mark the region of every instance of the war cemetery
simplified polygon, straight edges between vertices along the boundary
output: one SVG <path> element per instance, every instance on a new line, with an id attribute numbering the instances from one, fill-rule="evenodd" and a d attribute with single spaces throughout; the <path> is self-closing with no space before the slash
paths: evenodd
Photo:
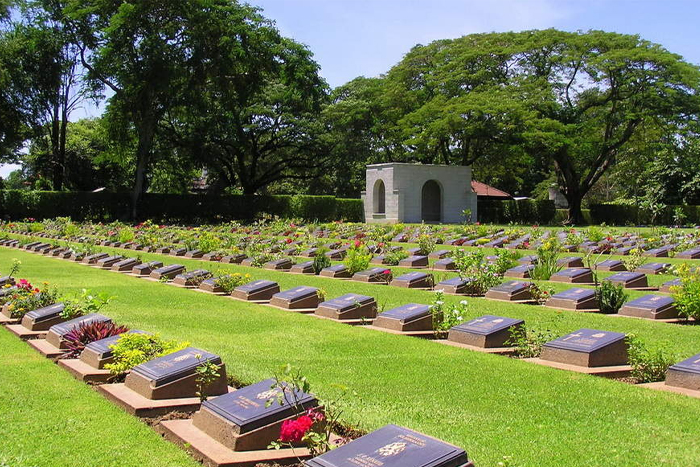
<path id="1" fill-rule="evenodd" d="M 550 29 L 464 34 L 413 46 L 376 78 L 360 76 L 338 86 L 327 83 L 310 47 L 284 35 L 266 11 L 232 0 L 178 2 L 70 0 L 63 2 L 0 2 L 0 164 L 12 164 L 0 187 L 0 467 L 112 466 L 307 467 L 449 467 L 700 466 L 700 68 L 662 44 L 619 32 Z M 100 110 L 96 116 L 74 116 L 89 105 Z"/>

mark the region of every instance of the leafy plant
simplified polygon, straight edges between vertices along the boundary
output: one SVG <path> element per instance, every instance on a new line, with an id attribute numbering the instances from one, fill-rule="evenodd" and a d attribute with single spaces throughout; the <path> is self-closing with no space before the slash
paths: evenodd
<path id="1" fill-rule="evenodd" d="M 490 262 L 485 259 L 484 251 L 468 252 L 463 249 L 453 251 L 452 258 L 454 259 L 460 278 L 469 280 L 465 291 L 470 295 L 482 295 L 490 288 L 500 284 L 502 275 L 497 270 L 503 266 L 498 264 L 498 260 L 495 262 Z"/>
<path id="2" fill-rule="evenodd" d="M 388 251 L 384 256 L 384 263 L 391 266 L 395 266 L 399 264 L 400 261 L 408 257 L 410 255 L 404 249 L 398 249 L 400 250 Z"/>
<path id="3" fill-rule="evenodd" d="M 359 243 L 352 245 L 348 248 L 346 257 L 344 263 L 349 273 L 353 274 L 360 271 L 366 270 L 369 266 L 372 255 L 364 244 Z"/>
<path id="4" fill-rule="evenodd" d="M 665 379 L 667 370 L 677 360 L 677 356 L 671 353 L 665 348 L 649 348 L 638 338 L 634 334 L 629 334 L 626 339 L 629 347 L 629 361 L 632 368 L 632 376 L 641 383 L 645 383 L 661 381 Z"/>
<path id="5" fill-rule="evenodd" d="M 315 274 L 319 275 L 322 270 L 332 265 L 330 258 L 326 256 L 328 249 L 322 247 L 317 249 L 316 254 L 313 259 L 313 269 Z"/>
<path id="6" fill-rule="evenodd" d="M 196 377 L 195 382 L 197 389 L 195 393 L 199 398 L 201 402 L 207 401 L 208 397 L 206 393 L 206 389 L 209 385 L 217 380 L 221 376 L 219 372 L 220 368 L 216 363 L 208 360 L 201 362 L 201 354 L 194 355 L 200 363 L 195 369 L 197 377 Z"/>
<path id="7" fill-rule="evenodd" d="M 685 263 L 678 267 L 677 272 L 680 278 L 681 286 L 672 286 L 671 291 L 680 315 L 684 316 L 688 318 L 700 319 L 700 272 L 696 269 L 692 269 Z"/>
<path id="8" fill-rule="evenodd" d="M 557 263 L 560 244 L 556 238 L 548 238 L 542 245 L 537 248 L 537 256 L 538 258 L 534 268 L 530 274 L 531 278 L 535 280 L 549 280 L 550 277 L 562 269 Z"/>
<path id="9" fill-rule="evenodd" d="M 112 322 L 96 321 L 94 322 L 81 323 L 66 334 L 63 338 L 66 343 L 68 350 L 63 358 L 78 358 L 87 345 L 93 342 L 127 332 L 129 328 L 125 326 L 119 326 Z"/>
<path id="10" fill-rule="evenodd" d="M 530 294 L 535 302 L 540 305 L 544 305 L 548 300 L 555 292 L 554 288 L 544 286 L 533 282 L 532 281 L 529 285 Z"/>
<path id="11" fill-rule="evenodd" d="M 432 315 L 433 329 L 439 337 L 443 337 L 446 332 L 453 327 L 459 325 L 464 321 L 463 316 L 467 313 L 468 301 L 462 300 L 457 304 L 446 304 L 444 300 L 444 291 L 438 290 L 435 293 L 435 298 L 430 306 L 430 310 Z"/>
<path id="12" fill-rule="evenodd" d="M 19 273 L 21 266 L 22 262 L 15 258 L 12 259 L 12 264 L 9 273 L 9 277 L 13 277 Z"/>
<path id="13" fill-rule="evenodd" d="M 629 255 L 623 257 L 622 261 L 628 271 L 634 271 L 646 262 L 646 259 L 642 255 L 642 250 L 638 248 L 634 248 L 630 250 Z"/>
<path id="14" fill-rule="evenodd" d="M 101 292 L 97 294 L 93 294 L 89 289 L 82 289 L 81 294 L 76 298 L 63 298 L 64 308 L 60 316 L 65 319 L 71 319 L 91 313 L 97 313 L 109 303 L 114 297 L 109 296 L 106 292 Z"/>
<path id="15" fill-rule="evenodd" d="M 17 292 L 15 292 L 8 303 L 8 307 L 11 313 L 11 318 L 22 318 L 27 312 L 54 304 L 58 298 L 58 292 L 56 288 L 47 284 L 49 283 L 44 283 L 42 288 L 33 288 L 27 291 L 20 288 Z"/>
<path id="16" fill-rule="evenodd" d="M 596 296 L 601 313 L 608 314 L 616 314 L 628 298 L 628 294 L 624 290 L 623 286 L 614 284 L 609 281 L 602 281 L 595 289 Z"/>
<path id="17" fill-rule="evenodd" d="M 434 249 L 436 244 L 436 237 L 433 236 L 427 233 L 422 233 L 418 238 L 419 255 L 427 255 L 431 253 Z"/>
<path id="18" fill-rule="evenodd" d="M 505 344 L 511 346 L 515 347 L 515 355 L 521 358 L 532 358 L 539 357 L 542 352 L 542 348 L 544 344 L 556 338 L 555 333 L 549 330 L 544 330 L 533 328 L 527 328 L 523 326 L 511 328 L 509 337 Z"/>
<path id="19" fill-rule="evenodd" d="M 215 285 L 222 288 L 225 293 L 228 294 L 232 293 L 235 288 L 246 283 L 250 281 L 251 277 L 250 274 L 231 273 L 233 274 L 219 274 L 215 279 Z"/>
<path id="20" fill-rule="evenodd" d="M 120 375 L 138 365 L 146 362 L 154 358 L 160 357 L 183 349 L 189 346 L 188 342 L 179 343 L 173 340 L 167 340 L 163 339 L 157 334 L 152 335 L 148 334 L 123 333 L 115 344 L 111 346 L 114 358 L 113 362 L 105 365 L 105 368 L 115 375 Z"/>

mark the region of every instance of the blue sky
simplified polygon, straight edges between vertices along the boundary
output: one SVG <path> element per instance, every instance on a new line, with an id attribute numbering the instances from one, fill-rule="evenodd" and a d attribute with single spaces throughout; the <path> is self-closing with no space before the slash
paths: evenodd
<path id="1" fill-rule="evenodd" d="M 468 34 L 482 32 L 554 28 L 572 31 L 595 29 L 639 35 L 645 39 L 658 43 L 692 63 L 700 65 L 700 0 L 378 0 L 248 0 L 251 4 L 261 7 L 265 16 L 275 21 L 283 34 L 307 45 L 322 68 L 321 73 L 333 88 L 359 76 L 377 76 L 389 70 L 416 44 L 426 44 L 437 39 L 458 37 Z M 102 108 L 88 107 L 75 113 L 72 118 L 100 115 Z M 5 177 L 14 167 L 0 167 L 0 176 Z"/>

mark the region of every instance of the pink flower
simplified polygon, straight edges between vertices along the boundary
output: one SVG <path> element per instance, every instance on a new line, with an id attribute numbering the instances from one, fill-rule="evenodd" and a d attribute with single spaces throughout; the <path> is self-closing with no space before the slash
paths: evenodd
<path id="1" fill-rule="evenodd" d="M 314 422 L 308 415 L 303 415 L 294 420 L 285 420 L 281 426 L 280 435 L 280 442 L 297 443 L 301 441 L 304 436 L 311 428 Z"/>
<path id="2" fill-rule="evenodd" d="M 359 247 L 363 244 L 358 240 L 356 240 L 354 244 L 355 248 L 361 248 Z"/>
<path id="3" fill-rule="evenodd" d="M 382 272 L 384 273 L 382 274 L 389 275 L 393 272 L 392 271 L 388 269 Z"/>

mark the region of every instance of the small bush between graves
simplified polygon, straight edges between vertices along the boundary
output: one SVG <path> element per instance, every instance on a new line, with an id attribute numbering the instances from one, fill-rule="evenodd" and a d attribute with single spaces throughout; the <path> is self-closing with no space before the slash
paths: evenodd
<path id="1" fill-rule="evenodd" d="M 530 274 L 532 279 L 537 280 L 549 280 L 550 277 L 562 269 L 557 263 L 560 247 L 559 241 L 555 238 L 549 238 L 539 247 L 537 249 L 537 261 L 534 268 Z"/>
<path id="2" fill-rule="evenodd" d="M 437 337 L 445 338 L 447 333 L 453 327 L 462 323 L 467 312 L 468 302 L 462 299 L 459 303 L 445 303 L 443 291 L 439 290 L 435 292 L 435 298 L 430 306 L 430 310 L 432 315 L 433 327 Z"/>
<path id="3" fill-rule="evenodd" d="M 97 313 L 103 308 L 114 298 L 103 292 L 94 295 L 90 290 L 83 288 L 79 296 L 75 298 L 63 298 L 64 308 L 60 316 L 66 320 L 92 313 Z"/>
<path id="4" fill-rule="evenodd" d="M 197 376 L 195 382 L 197 389 L 195 394 L 198 396 L 201 402 L 207 401 L 208 397 L 206 391 L 207 387 L 221 376 L 219 372 L 219 366 L 210 360 L 201 361 L 201 354 L 196 355 L 197 360 L 201 362 L 195 369 Z"/>
<path id="5" fill-rule="evenodd" d="M 602 281 L 596 288 L 596 297 L 598 301 L 600 312 L 604 314 L 616 314 L 627 300 L 629 295 L 625 292 L 623 286 L 614 284 L 609 281 Z"/>
<path id="6" fill-rule="evenodd" d="M 700 273 L 697 269 L 693 270 L 685 263 L 677 268 L 677 272 L 681 280 L 681 285 L 672 287 L 671 289 L 679 314 L 687 318 L 700 319 Z"/>
<path id="7" fill-rule="evenodd" d="M 330 258 L 326 256 L 328 249 L 322 247 L 317 250 L 316 254 L 313 259 L 313 269 L 315 275 L 319 275 L 322 270 L 332 265 Z"/>
<path id="8" fill-rule="evenodd" d="M 542 352 L 542 348 L 544 344 L 558 337 L 556 333 L 549 330 L 538 329 L 534 328 L 528 328 L 521 326 L 511 328 L 509 339 L 506 341 L 506 345 L 515 347 L 515 356 L 519 358 L 535 358 L 540 356 Z"/>
<path id="9" fill-rule="evenodd" d="M 116 344 L 112 345 L 114 359 L 112 363 L 106 364 L 105 368 L 115 375 L 121 375 L 136 366 L 157 357 L 161 357 L 183 349 L 189 346 L 188 342 L 179 343 L 173 340 L 165 340 L 157 334 L 125 333 L 121 335 Z"/>
<path id="10" fill-rule="evenodd" d="M 372 254 L 370 253 L 365 245 L 358 241 L 348 248 L 346 257 L 344 263 L 349 273 L 353 274 L 360 271 L 366 270 L 368 267 L 372 258 Z"/>
<path id="11" fill-rule="evenodd" d="M 63 358 L 78 358 L 87 345 L 93 342 L 127 332 L 129 328 L 125 326 L 120 326 L 112 322 L 97 321 L 81 323 L 62 337 L 66 343 L 68 350 Z"/>
<path id="12" fill-rule="evenodd" d="M 629 346 L 629 361 L 632 368 L 632 372 L 631 376 L 636 379 L 639 383 L 646 383 L 662 381 L 665 379 L 668 368 L 678 360 L 677 356 L 673 354 L 668 350 L 664 348 L 649 348 L 638 338 L 631 334 L 627 336 L 627 342 Z"/>
<path id="13" fill-rule="evenodd" d="M 233 273 L 229 274 L 225 273 L 219 273 L 215 279 L 215 284 L 220 287 L 226 294 L 230 294 L 235 288 L 248 282 L 252 279 L 250 274 Z"/>
<path id="14" fill-rule="evenodd" d="M 56 288 L 47 283 L 43 283 L 41 288 L 37 288 L 25 289 L 15 293 L 11 297 L 8 303 L 8 307 L 11 313 L 11 318 L 21 318 L 30 311 L 48 306 L 56 303 L 58 296 L 58 292 Z M 26 286 L 32 287 L 27 281 Z"/>

